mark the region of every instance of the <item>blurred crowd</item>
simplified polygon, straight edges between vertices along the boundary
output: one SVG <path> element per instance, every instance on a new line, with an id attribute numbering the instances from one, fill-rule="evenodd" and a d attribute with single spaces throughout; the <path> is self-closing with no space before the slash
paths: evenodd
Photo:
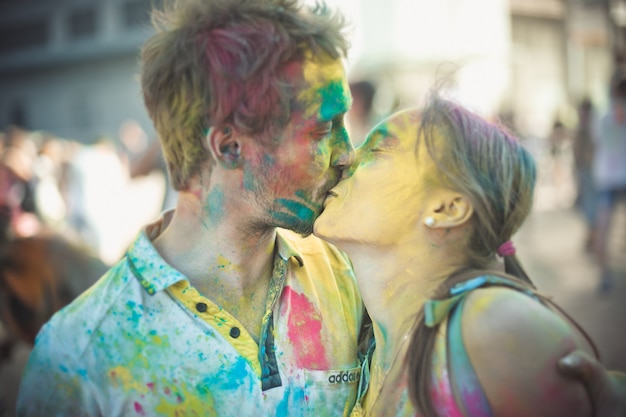
<path id="1" fill-rule="evenodd" d="M 550 174 L 556 190 L 564 189 L 567 176 L 573 177 L 574 191 L 574 207 L 580 212 L 587 230 L 583 248 L 591 255 L 597 264 L 600 272 L 597 278 L 597 288 L 600 293 L 610 292 L 615 285 L 616 274 L 611 266 L 610 255 L 615 252 L 611 246 L 615 240 L 613 234 L 621 232 L 614 228 L 617 211 L 626 209 L 626 74 L 618 66 L 609 86 L 609 104 L 606 110 L 598 111 L 589 99 L 582 99 L 577 108 L 577 125 L 572 129 L 567 129 L 558 119 L 554 124 L 552 132 L 547 141 L 550 152 Z"/>
<path id="2" fill-rule="evenodd" d="M 29 131 L 13 125 L 0 133 L 0 325 L 0 362 L 9 358 L 16 343 L 21 342 L 31 345 L 41 326 L 57 311 L 94 283 L 123 253 L 124 248 L 135 235 L 142 224 L 155 216 L 166 204 L 166 174 L 157 139 L 150 141 L 136 121 L 127 121 L 121 126 L 118 140 L 102 138 L 91 144 L 62 139 L 46 133 Z"/>

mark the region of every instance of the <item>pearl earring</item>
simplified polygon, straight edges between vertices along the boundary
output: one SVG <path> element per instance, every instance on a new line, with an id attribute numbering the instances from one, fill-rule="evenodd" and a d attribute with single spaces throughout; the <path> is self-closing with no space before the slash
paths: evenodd
<path id="1" fill-rule="evenodd" d="M 429 217 L 426 218 L 424 222 L 426 226 L 431 227 L 435 225 L 435 220 L 434 218 L 429 216 Z"/>

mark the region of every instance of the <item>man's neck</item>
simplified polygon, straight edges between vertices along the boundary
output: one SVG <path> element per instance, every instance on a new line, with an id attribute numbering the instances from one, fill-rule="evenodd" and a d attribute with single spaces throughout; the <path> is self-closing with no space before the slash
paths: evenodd
<path id="1" fill-rule="evenodd" d="M 155 248 L 167 262 L 186 276 L 192 285 L 204 296 L 223 308 L 240 321 L 254 337 L 258 337 L 261 326 L 261 319 L 265 311 L 267 291 L 273 270 L 276 236 L 276 229 L 270 228 L 263 232 L 249 233 L 238 218 L 241 214 L 235 211 L 220 214 L 219 222 L 211 216 L 194 195 L 182 192 L 170 223 L 154 241 Z"/>

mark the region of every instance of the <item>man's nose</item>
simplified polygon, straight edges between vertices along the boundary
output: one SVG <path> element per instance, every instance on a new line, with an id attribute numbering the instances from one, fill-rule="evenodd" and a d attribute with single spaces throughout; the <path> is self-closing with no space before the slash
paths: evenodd
<path id="1" fill-rule="evenodd" d="M 340 132 L 338 132 L 334 146 L 333 151 L 331 164 L 344 170 L 348 169 L 353 163 L 355 158 L 355 150 L 346 129 L 342 128 Z"/>

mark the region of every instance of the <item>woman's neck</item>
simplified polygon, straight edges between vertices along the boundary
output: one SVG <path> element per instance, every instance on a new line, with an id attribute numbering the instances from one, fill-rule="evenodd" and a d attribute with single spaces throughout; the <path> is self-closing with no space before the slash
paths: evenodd
<path id="1" fill-rule="evenodd" d="M 449 260 L 457 259 L 439 248 L 429 248 L 424 245 L 405 245 L 384 247 L 348 245 L 339 246 L 350 256 L 365 305 L 372 320 L 376 347 L 370 367 L 370 383 L 364 406 L 371 415 L 384 415 L 384 404 L 396 404 L 404 388 L 403 369 L 404 358 L 409 344 L 418 313 L 425 303 L 450 274 L 458 269 L 460 265 Z"/>
<path id="2" fill-rule="evenodd" d="M 448 256 L 439 256 L 438 251 L 425 249 L 406 244 L 401 246 L 378 247 L 362 245 L 343 248 L 349 256 L 352 262 L 365 306 L 372 320 L 378 351 L 385 352 L 385 362 L 388 362 L 395 352 L 400 341 L 413 327 L 417 314 L 425 302 L 451 273 L 458 269 L 459 265 L 451 263 Z"/>

